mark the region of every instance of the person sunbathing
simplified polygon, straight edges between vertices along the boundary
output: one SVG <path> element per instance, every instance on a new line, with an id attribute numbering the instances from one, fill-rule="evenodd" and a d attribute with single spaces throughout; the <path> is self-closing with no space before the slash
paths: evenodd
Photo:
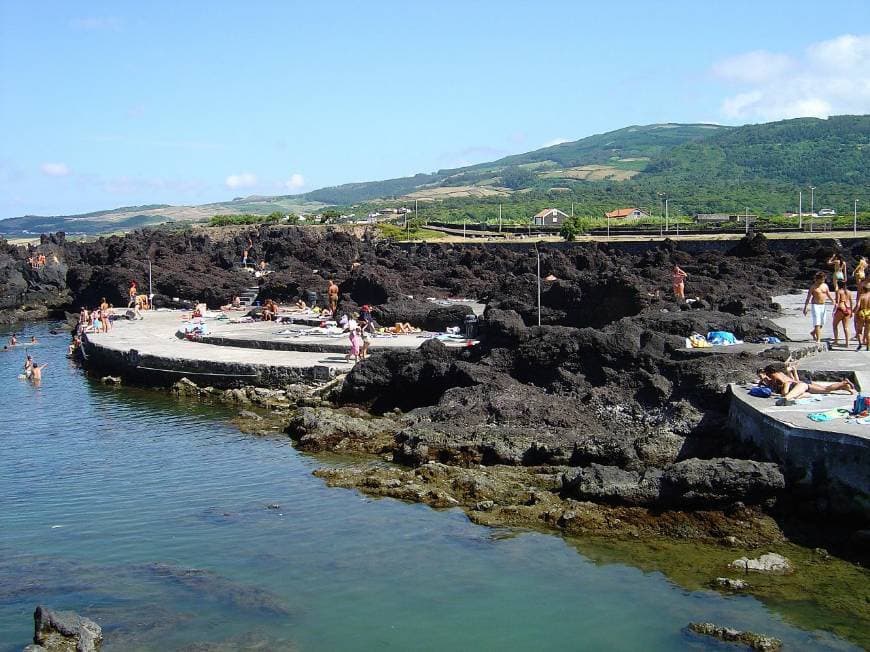
<path id="1" fill-rule="evenodd" d="M 827 394 L 842 390 L 846 390 L 850 394 L 855 394 L 855 385 L 849 380 L 844 378 L 840 381 L 824 385 L 817 383 L 802 381 L 798 376 L 796 368 L 792 365 L 785 365 L 784 370 L 776 365 L 769 365 L 764 368 L 757 370 L 760 385 L 768 387 L 774 392 L 781 395 L 785 401 L 792 401 L 808 394 Z"/>
<path id="2" fill-rule="evenodd" d="M 420 329 L 412 327 L 408 322 L 402 323 L 396 322 L 394 326 L 392 327 L 391 332 L 398 334 L 402 334 L 417 333 L 421 332 Z"/>

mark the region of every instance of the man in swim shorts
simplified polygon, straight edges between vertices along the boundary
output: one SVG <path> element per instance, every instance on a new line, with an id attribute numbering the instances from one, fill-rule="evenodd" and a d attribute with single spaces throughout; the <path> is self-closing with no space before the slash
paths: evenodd
<path id="1" fill-rule="evenodd" d="M 822 329 L 825 323 L 826 307 L 826 302 L 836 303 L 826 282 L 826 277 L 825 273 L 820 271 L 816 273 L 813 284 L 808 291 L 803 310 L 803 314 L 806 316 L 808 307 L 811 303 L 812 307 L 812 320 L 813 328 L 810 332 L 811 336 L 816 343 L 820 343 Z"/>

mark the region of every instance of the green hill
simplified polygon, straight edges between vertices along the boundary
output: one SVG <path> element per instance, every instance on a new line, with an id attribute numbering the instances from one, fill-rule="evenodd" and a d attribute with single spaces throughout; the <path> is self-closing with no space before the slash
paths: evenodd
<path id="1" fill-rule="evenodd" d="M 669 195 L 673 211 L 684 214 L 750 209 L 761 214 L 777 214 L 797 207 L 797 190 L 816 186 L 817 207 L 828 206 L 847 213 L 856 197 L 864 208 L 870 204 L 870 116 L 835 116 L 828 119 L 805 118 L 737 127 L 708 124 L 660 124 L 629 127 L 480 164 L 393 179 L 338 185 L 294 196 L 236 198 L 232 201 L 198 206 L 139 206 L 74 216 L 28 216 L 0 221 L 0 234 L 16 235 L 61 229 L 81 233 L 116 231 L 169 221 L 204 221 L 217 213 L 269 214 L 275 211 L 312 212 L 326 205 L 352 208 L 357 214 L 379 207 L 385 200 L 402 203 L 415 199 L 427 199 L 426 216 L 431 219 L 481 220 L 491 218 L 502 204 L 504 213 L 522 219 L 547 206 L 574 207 L 578 215 L 597 216 L 619 205 L 636 205 L 652 211 L 659 206 L 659 192 Z"/>

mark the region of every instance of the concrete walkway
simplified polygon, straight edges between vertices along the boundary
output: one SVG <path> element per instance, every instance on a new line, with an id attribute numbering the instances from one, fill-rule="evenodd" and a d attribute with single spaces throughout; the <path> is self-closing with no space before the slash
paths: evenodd
<path id="1" fill-rule="evenodd" d="M 748 396 L 749 386 L 735 385 L 731 389 L 736 399 L 793 428 L 802 428 L 830 434 L 843 434 L 857 437 L 870 441 L 870 426 L 840 419 L 822 422 L 816 422 L 809 419 L 808 414 L 838 408 L 852 408 L 854 396 L 841 392 L 825 395 L 817 395 L 794 406 L 776 406 L 773 398 L 765 399 Z M 798 363 L 799 374 L 804 378 L 821 382 L 847 377 L 851 379 L 861 391 L 870 393 L 870 353 L 854 351 L 854 344 L 847 350 L 842 341 L 839 348 L 831 349 L 829 340 L 824 339 L 817 352 L 801 359 Z M 776 296 L 772 299 L 782 307 L 782 316 L 771 320 L 783 329 L 790 339 L 797 342 L 811 343 L 810 330 L 811 318 L 802 314 L 805 294 Z M 828 316 L 822 337 L 832 341 L 831 318 L 833 306 L 828 306 Z"/>
<path id="2" fill-rule="evenodd" d="M 751 385 L 732 384 L 729 388 L 732 394 L 729 416 L 731 427 L 742 440 L 752 442 L 764 451 L 768 457 L 781 463 L 792 481 L 814 488 L 830 496 L 832 510 L 847 514 L 866 514 L 870 508 L 870 424 L 863 424 L 850 417 L 819 422 L 809 419 L 808 414 L 836 409 L 853 409 L 854 396 L 844 392 L 809 396 L 790 406 L 777 406 L 775 398 L 759 398 L 748 395 Z M 827 322 L 823 330 L 823 341 L 815 353 L 800 360 L 797 365 L 800 377 L 819 382 L 847 377 L 852 379 L 860 390 L 870 394 L 870 353 L 842 347 L 831 350 L 828 338 L 833 339 L 830 319 L 833 306 L 829 306 Z M 773 297 L 782 308 L 783 315 L 772 320 L 786 332 L 790 339 L 800 342 L 811 342 L 810 332 L 811 318 L 802 314 L 805 294 Z"/>

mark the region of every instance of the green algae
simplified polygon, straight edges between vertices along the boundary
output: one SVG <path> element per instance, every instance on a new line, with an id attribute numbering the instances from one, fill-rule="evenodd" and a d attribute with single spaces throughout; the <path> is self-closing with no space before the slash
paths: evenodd
<path id="1" fill-rule="evenodd" d="M 789 543 L 772 544 L 761 549 L 750 550 L 658 539 L 641 541 L 598 537 L 590 538 L 569 537 L 565 539 L 583 555 L 597 564 L 627 564 L 648 572 L 660 572 L 677 585 L 688 590 L 710 589 L 711 583 L 716 577 L 741 578 L 749 583 L 749 588 L 739 593 L 753 596 L 791 623 L 803 629 L 828 631 L 870 650 L 870 571 L 860 566 L 826 554 Z M 746 573 L 728 568 L 729 563 L 742 556 L 755 557 L 766 552 L 774 552 L 789 558 L 796 570 L 789 574 Z M 732 593 L 725 589 L 717 589 L 724 593 Z"/>

